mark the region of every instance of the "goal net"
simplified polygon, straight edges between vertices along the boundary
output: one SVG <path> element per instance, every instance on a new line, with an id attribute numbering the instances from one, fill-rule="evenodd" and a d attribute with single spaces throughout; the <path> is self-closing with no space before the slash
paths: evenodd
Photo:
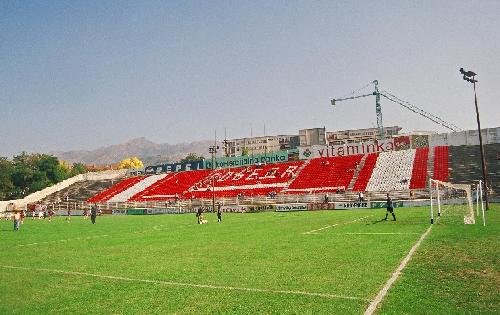
<path id="1" fill-rule="evenodd" d="M 454 184 L 437 180 L 430 179 L 431 218 L 431 224 L 438 220 L 444 220 L 444 222 L 455 223 L 463 222 L 465 224 L 475 224 L 471 185 L 465 184 Z"/>

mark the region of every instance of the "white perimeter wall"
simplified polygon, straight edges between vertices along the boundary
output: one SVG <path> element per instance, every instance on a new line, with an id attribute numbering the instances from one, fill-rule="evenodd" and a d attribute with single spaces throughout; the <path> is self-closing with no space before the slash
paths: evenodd
<path id="1" fill-rule="evenodd" d="M 111 171 L 95 172 L 91 172 L 83 174 L 80 174 L 37 192 L 31 194 L 22 199 L 13 200 L 5 201 L 0 201 L 0 212 L 5 211 L 7 205 L 12 202 L 15 204 L 16 208 L 24 208 L 27 204 L 36 202 L 54 193 L 70 186 L 76 183 L 81 181 L 92 180 L 102 180 L 119 178 L 125 176 L 127 170 L 113 170 Z"/>

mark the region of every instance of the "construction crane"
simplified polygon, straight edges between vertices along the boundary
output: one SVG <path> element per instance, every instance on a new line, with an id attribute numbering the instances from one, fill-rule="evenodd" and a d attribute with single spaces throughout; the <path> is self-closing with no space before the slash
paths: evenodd
<path id="1" fill-rule="evenodd" d="M 335 99 L 331 99 L 331 105 L 335 106 L 337 102 L 342 101 L 349 100 L 371 96 L 375 96 L 376 100 L 375 105 L 377 120 L 377 126 L 379 135 L 379 139 L 384 139 L 385 137 L 382 118 L 382 113 L 380 99 L 380 95 L 387 99 L 403 107 L 408 110 L 420 115 L 452 131 L 461 131 L 462 129 L 455 125 L 451 123 L 445 121 L 437 116 L 422 109 L 406 101 L 400 99 L 391 93 L 385 91 L 379 92 L 378 84 L 378 80 L 375 80 L 361 88 L 348 94 L 349 95 L 356 94 L 367 87 L 372 84 L 374 85 L 374 92 L 367 94 L 363 94 L 339 98 Z"/>

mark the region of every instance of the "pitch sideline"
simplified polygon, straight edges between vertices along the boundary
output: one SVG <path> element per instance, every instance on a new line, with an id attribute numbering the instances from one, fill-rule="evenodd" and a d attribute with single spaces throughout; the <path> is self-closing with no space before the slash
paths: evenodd
<path id="1" fill-rule="evenodd" d="M 255 288 L 236 287 L 228 286 L 221 286 L 205 284 L 186 283 L 169 281 L 142 279 L 130 278 L 118 276 L 102 275 L 83 272 L 69 271 L 41 268 L 31 268 L 15 266 L 0 265 L 1 268 L 34 271 L 50 272 L 55 273 L 78 276 L 85 276 L 97 278 L 133 282 L 148 283 L 153 284 L 170 286 L 189 287 L 210 289 L 240 291 L 255 292 L 279 294 L 312 296 L 335 299 L 357 300 L 362 301 L 369 301 L 369 299 L 358 297 L 315 292 L 299 291 L 278 290 Z"/>
<path id="2" fill-rule="evenodd" d="M 409 252 L 401 262 L 390 278 L 388 280 L 384 286 L 377 294 L 374 299 L 370 303 L 370 304 L 364 313 L 364 315 L 372 315 L 377 308 L 378 304 L 382 301 L 393 284 L 395 282 L 414 254 L 423 241 L 431 231 L 433 225 L 430 225 L 428 229 L 424 232 L 416 243 L 412 247 Z"/>
<path id="3" fill-rule="evenodd" d="M 301 233 L 304 234 L 313 234 L 319 231 L 337 226 L 342 225 L 344 225 L 356 222 L 366 218 L 374 216 L 374 213 L 373 215 L 369 215 L 364 217 L 358 218 L 354 220 L 346 222 L 337 223 L 332 225 L 330 225 L 317 229 Z"/>

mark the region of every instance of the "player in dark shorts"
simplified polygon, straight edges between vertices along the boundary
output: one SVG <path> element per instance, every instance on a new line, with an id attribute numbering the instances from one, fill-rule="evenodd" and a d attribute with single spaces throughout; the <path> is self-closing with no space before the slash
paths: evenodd
<path id="1" fill-rule="evenodd" d="M 203 211 L 202 207 L 199 207 L 197 211 L 197 214 L 196 215 L 198 220 L 198 224 L 202 224 L 203 216 Z"/>
<path id="2" fill-rule="evenodd" d="M 67 214 L 67 218 L 66 219 L 68 223 L 70 222 L 71 218 L 71 211 L 68 204 Z"/>
<path id="3" fill-rule="evenodd" d="M 97 208 L 97 204 L 94 204 L 91 208 L 91 218 L 92 224 L 95 224 L 97 213 L 98 209 Z"/>
<path id="4" fill-rule="evenodd" d="M 218 223 L 221 223 L 222 217 L 222 212 L 221 205 L 222 204 L 218 203 L 217 208 L 217 213 Z"/>
<path id="5" fill-rule="evenodd" d="M 389 212 L 390 214 L 391 212 L 393 219 L 393 221 L 396 221 L 396 218 L 393 207 L 393 201 L 392 199 L 389 195 L 389 193 L 387 193 L 387 198 L 386 202 L 387 204 L 387 208 L 385 220 L 387 220 Z"/>

